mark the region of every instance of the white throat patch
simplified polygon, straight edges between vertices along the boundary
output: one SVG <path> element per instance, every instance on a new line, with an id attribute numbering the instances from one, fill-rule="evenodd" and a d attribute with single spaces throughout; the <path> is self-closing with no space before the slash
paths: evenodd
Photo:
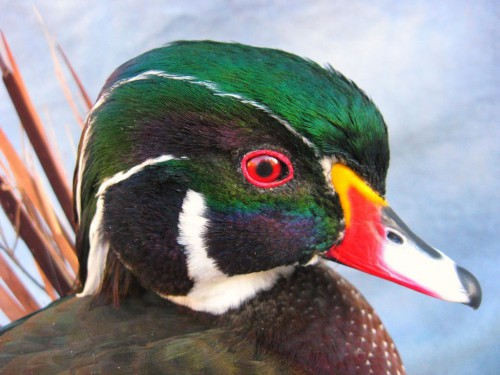
<path id="1" fill-rule="evenodd" d="M 205 200 L 202 194 L 188 190 L 182 206 L 178 225 L 179 233 L 178 242 L 186 248 L 188 274 L 195 284 L 186 296 L 161 295 L 173 302 L 179 304 L 184 305 L 194 310 L 207 312 L 215 314 L 221 314 L 232 308 L 238 307 L 261 291 L 270 289 L 279 277 L 291 274 L 296 266 L 288 266 L 278 267 L 271 270 L 241 275 L 229 276 L 220 271 L 214 261 L 208 256 L 203 238 L 207 228 L 208 221 L 204 214 L 206 210 Z"/>

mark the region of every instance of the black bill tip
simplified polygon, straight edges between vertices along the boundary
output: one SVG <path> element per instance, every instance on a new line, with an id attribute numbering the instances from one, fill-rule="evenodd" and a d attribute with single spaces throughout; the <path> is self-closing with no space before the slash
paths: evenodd
<path id="1" fill-rule="evenodd" d="M 480 285 L 478 281 L 472 273 L 465 269 L 457 265 L 457 272 L 459 276 L 461 282 L 467 292 L 469 296 L 469 302 L 463 304 L 467 305 L 475 309 L 476 309 L 480 306 L 482 298 L 482 293 Z"/>

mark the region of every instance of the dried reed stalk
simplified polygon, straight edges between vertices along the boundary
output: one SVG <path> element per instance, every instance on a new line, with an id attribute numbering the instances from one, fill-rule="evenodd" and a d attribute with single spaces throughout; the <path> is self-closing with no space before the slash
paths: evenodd
<path id="1" fill-rule="evenodd" d="M 5 156 L 19 188 L 25 193 L 34 206 L 36 210 L 42 217 L 49 228 L 53 239 L 61 251 L 63 258 L 68 261 L 76 275 L 78 268 L 78 261 L 74 249 L 74 245 L 69 239 L 69 234 L 65 233 L 64 227 L 51 206 L 50 201 L 39 179 L 34 178 L 27 169 L 9 141 L 1 128 L 0 131 L 0 148 Z"/>
<path id="2" fill-rule="evenodd" d="M 84 101 L 86 108 L 87 112 L 88 111 L 90 110 L 92 106 L 92 102 L 83 85 L 70 62 L 67 57 L 62 48 L 58 45 L 57 48 L 70 72 L 78 88 L 83 101 Z"/>
<path id="3" fill-rule="evenodd" d="M 6 58 L 0 53 L 0 65 L 3 81 L 29 139 L 60 205 L 64 216 L 51 203 L 49 197 L 36 171 L 23 161 L 5 135 L 4 131 L 0 129 L 0 150 L 4 157 L 0 161 L 0 203 L 15 232 L 24 242 L 32 254 L 42 282 L 38 282 L 31 274 L 26 275 L 53 300 L 73 291 L 78 264 L 74 246 L 74 233 L 69 233 L 68 229 L 74 229 L 74 220 L 70 184 L 64 173 L 56 154 L 51 148 L 46 131 L 29 97 L 18 67 L 4 35 L 0 31 Z M 0 308 L 9 319 L 14 320 L 40 308 L 40 306 L 30 291 L 17 275 L 18 270 L 26 274 L 26 269 L 17 258 L 13 249 L 8 247 L 0 227 L 0 234 L 4 242 L 0 247 L 4 254 L 13 262 L 7 262 L 5 256 L 0 253 L 0 274 L 4 284 L 0 284 Z M 91 102 L 82 84 L 64 52 L 47 36 L 55 66 L 56 74 L 69 105 L 72 109 L 77 121 L 81 126 L 81 118 L 55 52 L 60 54 L 75 83 L 86 110 L 91 107 Z M 12 267 L 12 263 L 18 267 L 17 272 Z"/>
<path id="4" fill-rule="evenodd" d="M 3 33 L 0 33 L 11 69 L 7 65 L 0 55 L 0 65 L 3 75 L 3 81 L 17 112 L 23 126 L 34 149 L 38 157 L 46 175 L 56 195 L 67 218 L 73 227 L 75 226 L 72 203 L 71 192 L 68 182 L 70 180 L 64 175 L 63 170 L 58 160 L 54 157 L 44 132 L 42 123 L 29 97 L 18 68 L 8 44 Z"/>
<path id="5" fill-rule="evenodd" d="M 27 314 L 28 312 L 9 294 L 4 287 L 0 283 L 0 299 L 2 302 L 2 310 L 9 319 L 14 320 L 18 319 Z"/>
<path id="6" fill-rule="evenodd" d="M 45 275 L 49 280 L 60 296 L 68 294 L 72 289 L 72 281 L 70 276 L 63 271 L 64 267 L 60 259 L 52 257 L 54 251 L 50 244 L 44 237 L 39 229 L 34 225 L 32 220 L 19 200 L 14 194 L 10 187 L 0 175 L 0 202 L 6 214 L 13 226 L 18 228 L 19 234 L 26 244 Z"/>
<path id="7" fill-rule="evenodd" d="M 33 296 L 24 285 L 14 271 L 10 267 L 3 255 L 0 252 L 0 273 L 6 285 L 7 285 L 21 305 L 26 314 L 37 310 L 41 307 L 35 300 Z"/>

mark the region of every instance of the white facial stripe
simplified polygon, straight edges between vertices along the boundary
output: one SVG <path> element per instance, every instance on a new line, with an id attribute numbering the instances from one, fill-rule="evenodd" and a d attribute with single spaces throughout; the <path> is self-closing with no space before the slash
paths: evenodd
<path id="1" fill-rule="evenodd" d="M 100 186 L 96 195 L 99 199 L 107 189 L 111 186 L 117 183 L 125 180 L 129 178 L 133 175 L 141 171 L 147 167 L 153 165 L 172 160 L 187 160 L 186 157 L 177 158 L 171 155 L 164 155 L 154 158 L 148 159 L 126 171 L 122 171 L 117 173 L 111 177 L 104 180 Z"/>
<path id="2" fill-rule="evenodd" d="M 194 282 L 194 286 L 186 296 L 161 295 L 173 302 L 187 306 L 194 310 L 218 314 L 223 313 L 231 308 L 237 307 L 260 291 L 270 289 L 278 278 L 291 273 L 296 266 L 280 267 L 267 271 L 248 274 L 244 275 L 228 276 L 219 270 L 213 259 L 208 256 L 204 239 L 206 228 L 208 221 L 204 216 L 206 207 L 203 195 L 189 189 L 182 205 L 182 210 L 180 214 L 178 227 L 179 231 L 178 243 L 184 246 L 186 251 L 188 274 Z"/>
<path id="3" fill-rule="evenodd" d="M 180 160 L 171 155 L 162 155 L 160 157 L 149 159 L 137 165 L 126 171 L 122 171 L 103 181 L 98 190 L 97 196 L 96 210 L 89 229 L 89 236 L 90 246 L 87 264 L 87 278 L 83 289 L 81 293 L 77 294 L 77 297 L 83 297 L 88 295 L 92 295 L 99 291 L 103 278 L 107 255 L 109 250 L 109 245 L 103 237 L 102 228 L 102 221 L 104 206 L 104 195 L 109 187 L 127 179 L 139 172 L 148 166 L 171 160 Z M 183 157 L 179 159 L 187 159 Z"/>
<path id="4" fill-rule="evenodd" d="M 383 259 L 387 267 L 390 271 L 403 276 L 406 279 L 412 280 L 415 284 L 424 289 L 436 294 L 444 300 L 455 302 L 467 303 L 470 299 L 458 275 L 456 265 L 449 257 L 437 250 L 443 256 L 438 259 L 432 257 L 423 251 L 419 249 L 411 241 L 406 241 L 402 244 L 396 244 L 390 241 L 386 241 L 383 251 Z"/>
<path id="5" fill-rule="evenodd" d="M 179 230 L 178 243 L 185 247 L 188 265 L 188 273 L 190 277 L 195 283 L 226 276 L 219 271 L 213 259 L 209 258 L 206 249 L 204 238 L 208 221 L 204 216 L 206 208 L 203 195 L 190 190 L 188 190 L 183 202 L 182 209 L 179 216 L 178 229 Z"/>

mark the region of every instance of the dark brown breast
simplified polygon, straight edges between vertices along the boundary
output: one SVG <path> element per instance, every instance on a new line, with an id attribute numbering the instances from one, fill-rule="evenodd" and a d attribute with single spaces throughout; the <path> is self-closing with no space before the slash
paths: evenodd
<path id="1" fill-rule="evenodd" d="M 392 340 L 378 316 L 357 289 L 336 273 L 323 265 L 298 268 L 290 277 L 281 279 L 274 288 L 261 294 L 240 309 L 221 318 L 240 335 L 256 342 L 257 351 L 270 351 L 279 354 L 289 362 L 313 374 L 335 374 L 339 375 L 364 374 L 405 374 L 404 366 Z"/>

